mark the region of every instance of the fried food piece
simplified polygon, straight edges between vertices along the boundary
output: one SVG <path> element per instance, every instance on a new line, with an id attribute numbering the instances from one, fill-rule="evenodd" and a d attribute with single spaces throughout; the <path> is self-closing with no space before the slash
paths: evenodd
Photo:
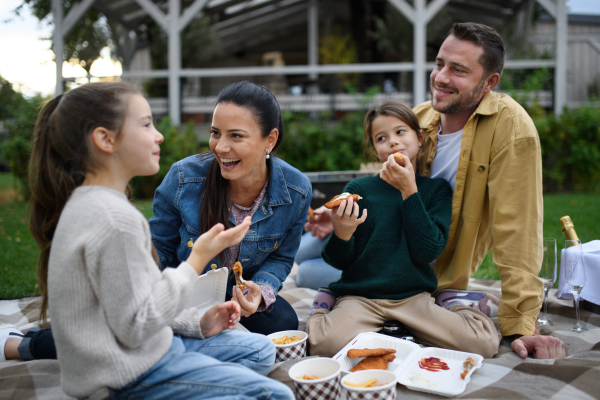
<path id="1" fill-rule="evenodd" d="M 283 337 L 278 339 L 272 339 L 272 340 L 276 345 L 289 344 L 302 340 L 303 339 L 297 336 L 293 336 L 289 337 L 287 335 Z"/>
<path id="2" fill-rule="evenodd" d="M 313 380 L 320 379 L 321 377 L 314 375 L 305 375 L 301 377 L 296 377 L 296 379 L 307 380 Z"/>
<path id="3" fill-rule="evenodd" d="M 396 349 L 387 349 L 383 348 L 369 349 L 352 349 L 348 350 L 347 355 L 350 358 L 356 358 L 372 356 L 381 356 L 396 353 Z"/>
<path id="4" fill-rule="evenodd" d="M 353 387 L 358 387 L 356 388 L 363 387 L 373 387 L 377 386 L 375 384 L 377 381 L 378 380 L 374 378 L 369 380 L 368 380 L 360 384 L 357 384 L 349 382 L 343 382 L 347 385 Z"/>
<path id="5" fill-rule="evenodd" d="M 356 194 L 345 193 L 341 193 L 343 194 L 337 195 L 324 205 L 326 208 L 331 209 L 335 208 L 339 206 L 343 200 L 348 200 L 349 196 L 353 198 L 356 203 L 358 201 L 363 198 Z"/>
<path id="6" fill-rule="evenodd" d="M 400 166 L 405 167 L 405 162 L 403 156 L 399 153 L 395 153 L 394 156 L 395 161 L 400 165 Z"/>
<path id="7" fill-rule="evenodd" d="M 308 215 L 311 220 L 314 220 L 315 214 L 314 215 L 314 210 L 309 205 Z"/>
<path id="8" fill-rule="evenodd" d="M 243 269 L 241 264 L 238 260 L 238 262 L 236 262 L 232 268 L 232 272 L 233 271 L 235 275 L 236 285 L 240 290 L 244 290 L 246 288 L 246 284 L 243 278 L 242 277 Z"/>
<path id="9" fill-rule="evenodd" d="M 371 356 L 367 357 L 362 360 L 354 367 L 349 372 L 353 372 L 371 369 L 376 369 L 387 370 L 389 361 L 390 362 L 395 359 L 395 355 L 391 354 L 380 356 Z"/>
<path id="10" fill-rule="evenodd" d="M 470 357 L 469 357 L 463 362 L 463 366 L 465 369 L 466 370 L 462 372 L 460 376 L 464 380 L 469 371 L 476 365 L 475 361 Z"/>

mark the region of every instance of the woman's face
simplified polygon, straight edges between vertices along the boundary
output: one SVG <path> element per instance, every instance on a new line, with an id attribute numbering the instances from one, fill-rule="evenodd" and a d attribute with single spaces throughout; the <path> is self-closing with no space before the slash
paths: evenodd
<path id="1" fill-rule="evenodd" d="M 230 103 L 220 103 L 216 106 L 213 116 L 209 146 L 211 150 L 215 155 L 221 169 L 222 176 L 229 181 L 242 183 L 246 182 L 251 183 L 265 178 L 267 171 L 265 158 L 267 153 L 271 151 L 277 139 L 278 133 L 277 129 L 273 129 L 267 138 L 263 138 L 255 115 L 247 108 Z"/>
<path id="2" fill-rule="evenodd" d="M 416 157 L 422 142 L 415 130 L 411 128 L 403 121 L 395 116 L 383 115 L 379 115 L 373 121 L 371 127 L 371 134 L 375 151 L 380 161 L 385 162 L 391 153 L 399 153 L 408 158 L 413 166 L 416 165 Z"/>

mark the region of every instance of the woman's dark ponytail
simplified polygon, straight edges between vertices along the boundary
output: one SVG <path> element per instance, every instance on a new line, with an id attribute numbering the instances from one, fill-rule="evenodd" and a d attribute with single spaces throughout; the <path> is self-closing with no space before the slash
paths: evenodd
<path id="1" fill-rule="evenodd" d="M 273 129 L 277 128 L 279 132 L 278 138 L 273 150 L 277 149 L 282 141 L 284 134 L 284 126 L 279 104 L 274 95 L 265 87 L 246 81 L 242 81 L 228 86 L 221 91 L 215 104 L 230 103 L 249 109 L 255 117 L 263 138 L 267 137 Z M 218 223 L 223 223 L 226 228 L 231 227 L 231 222 L 229 221 L 231 202 L 228 190 L 228 181 L 222 177 L 218 162 L 212 152 L 200 154 L 200 161 L 213 158 L 203 187 L 200 202 L 199 224 L 201 232 L 205 232 Z M 222 252 L 219 256 L 222 261 L 226 252 Z"/>

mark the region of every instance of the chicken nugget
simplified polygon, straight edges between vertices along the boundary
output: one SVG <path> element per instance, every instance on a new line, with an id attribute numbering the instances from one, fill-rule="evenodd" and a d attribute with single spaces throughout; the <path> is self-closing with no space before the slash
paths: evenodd
<path id="1" fill-rule="evenodd" d="M 383 348 L 369 349 L 352 349 L 348 350 L 347 355 L 350 358 L 356 358 L 374 356 L 381 356 L 389 354 L 396 353 L 396 349 L 387 349 Z"/>

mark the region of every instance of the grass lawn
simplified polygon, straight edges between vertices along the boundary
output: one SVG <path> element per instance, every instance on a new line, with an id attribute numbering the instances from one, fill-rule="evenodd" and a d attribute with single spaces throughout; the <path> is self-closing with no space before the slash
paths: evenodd
<path id="1" fill-rule="evenodd" d="M 0 173 L 0 278 L 0 298 L 10 298 L 28 296 L 39 293 L 36 287 L 36 263 L 38 252 L 38 247 L 28 231 L 26 220 L 26 214 L 27 204 L 17 199 L 14 195 L 9 196 L 5 194 L 14 190 L 14 182 L 11 174 Z M 544 195 L 544 236 L 556 238 L 558 252 L 564 245 L 564 240 L 559 221 L 562 216 L 569 215 L 574 222 L 579 238 L 586 242 L 600 238 L 600 194 L 559 194 L 559 195 Z M 476 278 L 493 279 L 499 279 L 497 269 L 491 260 L 489 253 L 475 275 Z M 152 216 L 151 200 L 141 200 L 133 202 L 148 219 Z"/>

